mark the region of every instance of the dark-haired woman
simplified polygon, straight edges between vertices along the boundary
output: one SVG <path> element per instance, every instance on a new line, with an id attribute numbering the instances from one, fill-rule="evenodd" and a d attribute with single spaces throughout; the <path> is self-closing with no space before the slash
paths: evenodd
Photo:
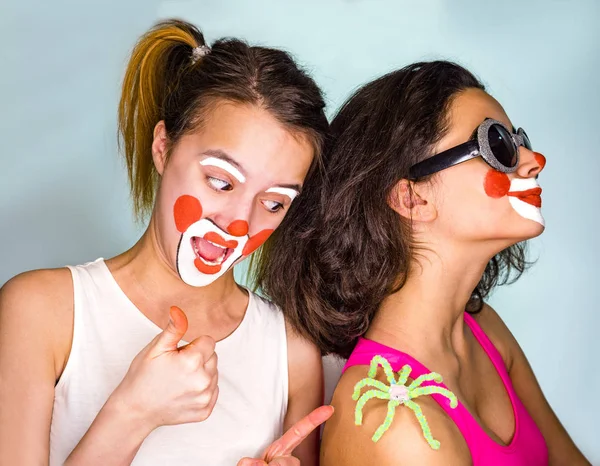
<path id="1" fill-rule="evenodd" d="M 328 406 L 299 421 L 323 402 L 319 350 L 290 330 L 278 309 L 235 283 L 232 267 L 262 245 L 281 222 L 316 165 L 328 126 L 322 96 L 316 84 L 282 51 L 249 45 L 236 39 L 219 40 L 209 49 L 198 29 L 182 21 L 166 21 L 155 26 L 138 41 L 127 68 L 119 110 L 119 124 L 136 214 L 151 214 L 147 231 L 133 248 L 114 258 L 62 269 L 32 271 L 9 280 L 0 293 L 0 463 L 8 465 L 165 465 L 233 465 L 246 456 L 240 464 L 299 464 L 290 451 L 332 412 Z M 294 452 L 304 466 L 317 464 L 318 446 L 315 433 Z M 285 429 L 298 422 L 293 430 L 262 453 Z"/>
<path id="2" fill-rule="evenodd" d="M 526 264 L 523 241 L 540 235 L 544 229 L 538 180 L 547 160 L 534 150 L 525 132 L 512 123 L 501 106 L 469 71 L 444 61 L 415 64 L 391 73 L 363 86 L 345 103 L 332 122 L 331 144 L 324 155 L 328 183 L 310 187 L 297 207 L 301 214 L 290 219 L 268 251 L 280 266 L 259 271 L 259 284 L 304 334 L 318 343 L 323 351 L 349 358 L 333 399 L 336 412 L 324 430 L 321 466 L 356 465 L 477 465 L 529 466 L 589 464 L 574 444 L 548 404 L 519 345 L 496 312 L 483 301 L 494 286 L 523 271 Z"/>

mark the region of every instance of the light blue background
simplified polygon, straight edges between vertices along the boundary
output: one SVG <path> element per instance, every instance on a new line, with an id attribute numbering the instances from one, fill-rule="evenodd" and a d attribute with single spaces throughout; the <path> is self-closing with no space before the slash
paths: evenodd
<path id="1" fill-rule="evenodd" d="M 491 2 L 447 0 L 320 0 L 184 1 L 128 0 L 31 2 L 4 0 L 0 8 L 0 284 L 23 270 L 77 263 L 117 254 L 133 244 L 142 230 L 132 222 L 124 169 L 116 151 L 116 111 L 120 80 L 128 52 L 136 37 L 158 18 L 176 15 L 198 24 L 211 41 L 227 34 L 291 50 L 325 89 L 331 113 L 358 84 L 412 61 L 442 57 L 458 60 L 479 75 L 506 109 L 514 124 L 525 126 L 535 145 L 550 161 L 540 180 L 544 188 L 544 212 L 549 228 L 532 246 L 539 263 L 516 284 L 497 291 L 492 302 L 522 344 L 553 408 L 592 463 L 600 464 L 598 433 L 600 370 L 598 246 L 600 116 L 599 80 L 600 68 L 600 2 L 545 0 Z"/>

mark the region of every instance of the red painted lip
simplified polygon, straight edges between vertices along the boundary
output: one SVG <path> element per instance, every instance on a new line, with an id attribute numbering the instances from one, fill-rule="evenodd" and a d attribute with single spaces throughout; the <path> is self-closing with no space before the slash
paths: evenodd
<path id="1" fill-rule="evenodd" d="M 537 187 L 525 191 L 509 192 L 508 195 L 520 199 L 520 200 L 541 209 L 542 201 L 541 196 L 542 192 L 542 188 Z"/>
<path id="2" fill-rule="evenodd" d="M 198 270 L 200 272 L 204 274 L 211 275 L 220 272 L 222 265 L 223 264 L 216 265 L 212 265 L 206 264 L 201 260 L 199 258 L 195 258 L 194 263 L 194 264 Z"/>
<path id="3" fill-rule="evenodd" d="M 238 246 L 238 242 L 236 240 L 232 240 L 228 241 L 221 237 L 218 233 L 214 232 L 207 232 L 203 237 L 203 239 L 220 246 L 226 248 L 234 249 Z"/>

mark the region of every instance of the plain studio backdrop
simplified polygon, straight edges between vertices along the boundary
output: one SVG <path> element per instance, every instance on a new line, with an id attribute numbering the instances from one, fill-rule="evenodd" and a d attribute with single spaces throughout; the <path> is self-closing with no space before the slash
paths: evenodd
<path id="1" fill-rule="evenodd" d="M 552 406 L 579 446 L 594 464 L 600 464 L 598 436 L 600 376 L 598 243 L 600 119 L 598 115 L 600 60 L 600 3 L 594 0 L 486 1 L 429 0 L 421 2 L 405 0 L 214 0 L 198 1 L 115 0 L 91 1 L 57 0 L 51 2 L 3 0 L 0 6 L 0 266 L 0 285 L 16 274 L 29 269 L 75 264 L 120 253 L 134 244 L 142 230 L 132 219 L 125 171 L 116 147 L 116 114 L 120 82 L 129 51 L 138 35 L 160 18 L 178 16 L 199 25 L 210 42 L 223 36 L 238 36 L 253 42 L 288 49 L 312 73 L 326 93 L 330 116 L 355 87 L 387 71 L 421 59 L 446 58 L 456 60 L 476 73 L 501 103 L 516 126 L 525 127 L 536 148 L 547 156 L 548 164 L 541 177 L 547 232 L 532 242 L 531 255 L 538 263 L 515 284 L 497 290 L 491 301 L 521 343 Z M 246 269 L 241 265 L 236 274 L 243 282 Z M 329 391 L 336 380 L 329 378 Z"/>

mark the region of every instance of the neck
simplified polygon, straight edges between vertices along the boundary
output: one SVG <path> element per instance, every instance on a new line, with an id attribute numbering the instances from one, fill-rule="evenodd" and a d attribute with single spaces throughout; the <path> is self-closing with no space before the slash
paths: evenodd
<path id="1" fill-rule="evenodd" d="M 483 251 L 477 252 L 472 245 L 464 246 L 453 244 L 443 248 L 438 247 L 420 251 L 412 264 L 405 284 L 400 290 L 384 299 L 367 333 L 367 337 L 392 346 L 399 341 L 409 351 L 422 351 L 424 347 L 450 349 L 464 346 L 464 334 L 463 315 L 466 305 L 479 281 L 491 256 Z"/>
<path id="2" fill-rule="evenodd" d="M 150 221 L 148 228 L 138 242 L 128 251 L 112 260 L 111 267 L 113 273 L 134 288 L 136 293 L 142 295 L 144 302 L 150 303 L 157 313 L 168 315 L 169 307 L 175 305 L 183 309 L 189 317 L 199 317 L 221 312 L 229 307 L 229 303 L 239 298 L 243 293 L 235 282 L 232 269 L 209 285 L 202 287 L 193 287 L 182 281 L 177 272 L 172 266 L 167 256 L 160 246 L 156 224 L 153 217 Z"/>

